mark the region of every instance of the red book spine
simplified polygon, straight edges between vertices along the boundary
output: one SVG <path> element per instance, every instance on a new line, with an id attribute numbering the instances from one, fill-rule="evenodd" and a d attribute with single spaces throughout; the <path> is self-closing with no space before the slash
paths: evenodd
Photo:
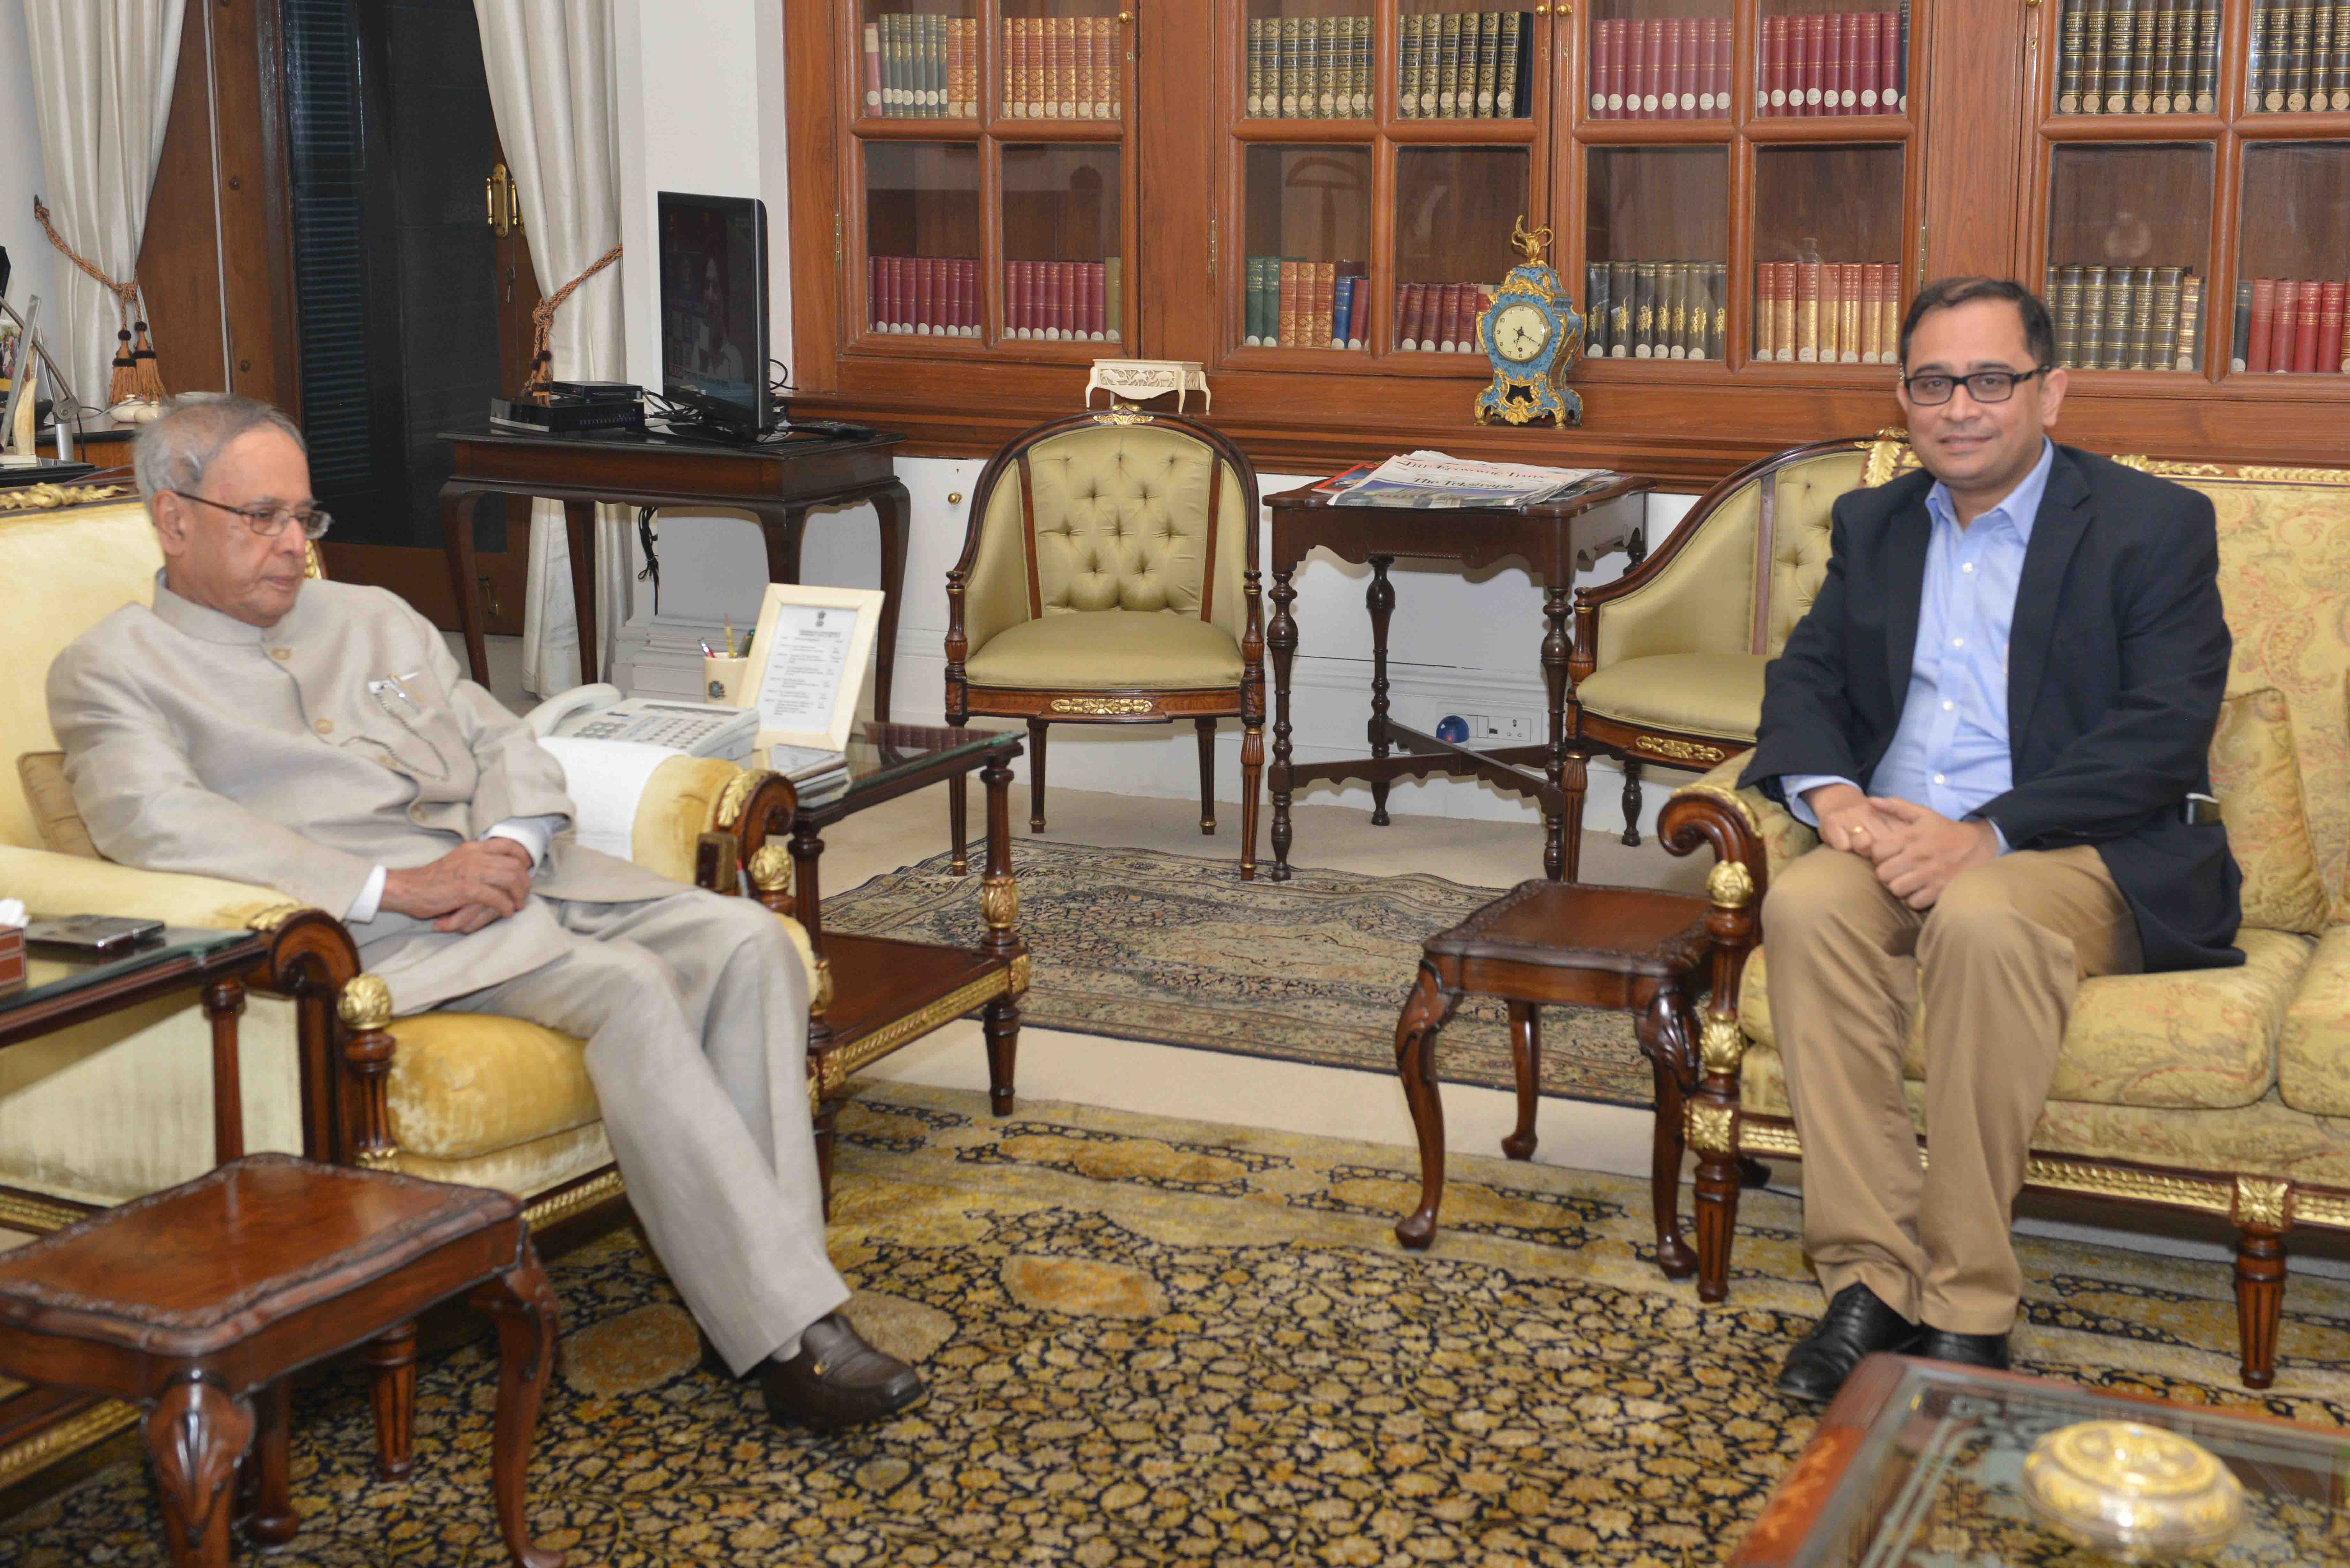
<path id="1" fill-rule="evenodd" d="M 1729 117 L 1731 91 L 1731 23 L 1727 17 L 1707 18 L 1709 71 L 1708 81 L 1712 99 L 1712 118 L 1724 119 Z"/>
<path id="2" fill-rule="evenodd" d="M 879 328 L 884 317 L 883 280 L 885 258 L 878 255 L 868 256 L 868 329 Z"/>
<path id="3" fill-rule="evenodd" d="M 1020 306 L 1024 336 L 1031 338 L 1040 337 L 1044 325 L 1042 308 L 1043 287 L 1042 263 L 1027 262 L 1022 264 L 1021 292 Z"/>
<path id="4" fill-rule="evenodd" d="M 1426 348 L 1423 338 L 1428 286 L 1422 283 L 1405 286 L 1399 314 L 1401 338 L 1409 341 L 1414 348 Z"/>
<path id="5" fill-rule="evenodd" d="M 2309 373 L 2317 369 L 2323 291 L 2316 282 L 2305 282 L 2299 286 L 2297 317 L 2291 365 L 2293 372 Z"/>
<path id="6" fill-rule="evenodd" d="M 1821 116 L 1831 112 L 1829 99 L 1831 85 L 1827 73 L 1827 18 L 1822 15 L 1804 17 L 1804 68 L 1805 83 L 1804 113 L 1810 116 Z"/>
<path id="7" fill-rule="evenodd" d="M 1613 43 L 1613 23 L 1602 20 L 1591 24 L 1591 46 L 1588 76 L 1587 109 L 1589 119 L 1607 118 L 1607 89 Z"/>
<path id="8" fill-rule="evenodd" d="M 1786 94 L 1785 40 L 1786 17 L 1781 16 L 1765 16 L 1761 19 L 1761 67 L 1757 88 L 1756 112 L 1760 115 L 1773 116 L 1784 113 Z"/>
<path id="9" fill-rule="evenodd" d="M 1805 61 L 1806 42 L 1809 33 L 1804 17 L 1790 16 L 1785 19 L 1784 33 L 1788 102 L 1786 113 L 1796 116 L 1806 115 L 1805 97 L 1808 81 Z"/>
<path id="10" fill-rule="evenodd" d="M 1845 16 L 1839 15 L 1822 17 L 1824 57 L 1822 78 L 1823 98 L 1819 112 L 1825 115 L 1838 115 L 1845 112 L 1845 94 L 1852 86 L 1847 51 L 1848 36 L 1843 25 Z"/>
<path id="11" fill-rule="evenodd" d="M 1639 88 L 1640 99 L 1639 118 L 1659 119 L 1662 112 L 1664 28 L 1660 20 L 1648 20 L 1639 24 L 1642 36 Z"/>
<path id="12" fill-rule="evenodd" d="M 879 321 L 882 331 L 896 332 L 900 320 L 899 306 L 900 293 L 900 257 L 882 257 L 882 284 L 879 306 Z"/>
<path id="13" fill-rule="evenodd" d="M 1456 282 L 1442 285 L 1438 337 L 1439 348 L 1450 353 L 1458 348 L 1461 338 L 1464 286 Z"/>
<path id="14" fill-rule="evenodd" d="M 2259 278 L 2253 281 L 2248 341 L 2239 348 L 2245 358 L 2247 372 L 2265 372 L 2270 367 L 2270 349 L 2277 290 L 2275 279 Z"/>
<path id="15" fill-rule="evenodd" d="M 940 315 L 938 285 L 940 271 L 940 258 L 916 257 L 916 295 L 915 323 L 917 331 L 927 334 L 936 330 Z"/>
<path id="16" fill-rule="evenodd" d="M 1025 263 L 1006 259 L 1003 270 L 1003 334 L 1007 338 L 1017 338 L 1024 335 L 1026 325 L 1023 299 Z"/>
<path id="17" fill-rule="evenodd" d="M 1058 337 L 1065 340 L 1074 337 L 1076 319 L 1075 291 L 1074 264 L 1064 262 L 1053 265 L 1052 325 Z"/>
<path id="18" fill-rule="evenodd" d="M 2329 282 L 2323 285 L 2315 369 L 2322 373 L 2338 373 L 2342 363 L 2345 307 L 2345 283 Z"/>
<path id="19" fill-rule="evenodd" d="M 1628 19 L 1619 23 L 1618 44 L 1617 54 L 1617 79 L 1622 100 L 1620 118 L 1640 118 L 1640 78 L 1646 35 L 1646 23 Z"/>
<path id="20" fill-rule="evenodd" d="M 1624 19 L 1609 23 L 1613 39 L 1608 60 L 1609 74 L 1607 86 L 1609 118 L 1625 118 L 1637 112 L 1637 95 L 1634 82 L 1637 39 L 1631 24 Z"/>
<path id="21" fill-rule="evenodd" d="M 1690 26 L 1684 18 L 1666 19 L 1664 118 L 1689 119 L 1692 90 L 1690 73 Z"/>
<path id="22" fill-rule="evenodd" d="M 1857 17 L 1857 55 L 1855 70 L 1856 99 L 1856 113 L 1869 114 L 1881 112 L 1879 103 L 1881 75 L 1879 30 L 1881 13 L 1866 13 Z"/>
<path id="23" fill-rule="evenodd" d="M 2296 280 L 2278 279 L 2276 284 L 2272 336 L 2268 349 L 2268 369 L 2273 372 L 2284 372 L 2293 369 L 2293 344 L 2298 312 L 2300 285 Z"/>
<path id="24" fill-rule="evenodd" d="M 1863 112 L 1859 100 L 1860 79 L 1866 67 L 1863 52 L 1869 47 L 1870 38 L 1864 26 L 1862 15 L 1849 12 L 1841 17 L 1846 70 L 1842 112 L 1849 114 Z"/>
<path id="25" fill-rule="evenodd" d="M 958 322 L 966 336 L 977 336 L 977 329 L 980 325 L 977 304 L 977 276 L 978 264 L 975 258 L 966 258 L 959 261 L 957 267 L 957 287 Z"/>
<path id="26" fill-rule="evenodd" d="M 1899 30 L 1898 15 L 1891 13 L 1878 13 L 1878 66 L 1880 80 L 1880 110 L 1886 113 L 1900 112 L 1903 86 L 1899 78 Z"/>

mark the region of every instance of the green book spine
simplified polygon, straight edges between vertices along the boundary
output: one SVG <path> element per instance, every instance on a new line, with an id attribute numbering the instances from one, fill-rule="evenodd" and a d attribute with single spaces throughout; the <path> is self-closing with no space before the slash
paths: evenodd
<path id="1" fill-rule="evenodd" d="M 2109 0 L 2107 14 L 2107 36 L 2105 112 L 2119 114 L 2128 112 L 2132 59 L 2136 36 L 2136 0 Z"/>
<path id="2" fill-rule="evenodd" d="M 903 18 L 896 14 L 884 13 L 879 18 L 883 78 L 883 106 L 880 112 L 884 117 L 898 118 L 904 112 L 901 104 L 901 49 L 899 24 Z"/>
<path id="3" fill-rule="evenodd" d="M 1294 16 L 1280 18 L 1279 63 L 1280 95 L 1280 116 L 1286 118 L 1298 118 L 1300 84 L 1299 67 L 1300 22 Z"/>
<path id="4" fill-rule="evenodd" d="M 948 113 L 945 77 L 944 16 L 925 16 L 922 22 L 925 37 L 929 112 L 931 118 L 944 118 Z"/>
<path id="5" fill-rule="evenodd" d="M 1500 47 L 1495 82 L 1495 115 L 1502 118 L 1514 118 L 1518 81 L 1521 68 L 1518 17 L 1524 14 L 1513 12 L 1502 14 Z"/>
<path id="6" fill-rule="evenodd" d="M 2330 112 L 2350 112 L 2350 5 L 2337 1 L 2334 6 L 2335 17 L 2334 31 L 2333 67 L 2330 84 Z"/>
<path id="7" fill-rule="evenodd" d="M 2172 113 L 2193 113 L 2197 43 L 2199 33 L 2199 7 L 2197 0 L 2177 0 L 2177 27 L 2172 57 Z"/>
<path id="8" fill-rule="evenodd" d="M 1261 347 L 1261 333 L 1260 329 L 1263 289 L 1263 257 L 1249 254 L 1244 261 L 1243 347 Z"/>
<path id="9" fill-rule="evenodd" d="M 1398 113 L 1399 118 L 1419 118 L 1421 64 L 1421 39 L 1424 13 L 1409 13 L 1401 17 L 1401 35 L 1399 43 Z"/>
<path id="10" fill-rule="evenodd" d="M 2109 17 L 2107 0 L 2074 0 L 2084 10 L 2078 113 L 2103 113 L 2105 70 Z"/>
<path id="11" fill-rule="evenodd" d="M 1461 46 L 1461 13 L 1448 12 L 1442 15 L 1439 66 L 1438 118 L 1457 118 L 1460 114 L 1458 97 Z"/>
<path id="12" fill-rule="evenodd" d="M 1586 353 L 1596 358 L 1606 357 L 1608 311 L 1608 268 L 1606 263 L 1590 262 L 1586 266 L 1586 292 L 1584 313 L 1586 318 Z"/>
<path id="13" fill-rule="evenodd" d="M 1660 333 L 1658 308 L 1660 302 L 1661 268 L 1657 262 L 1644 261 L 1636 264 L 1634 347 L 1634 358 L 1650 358 L 1659 357 Z"/>
<path id="14" fill-rule="evenodd" d="M 1318 118 L 1323 70 L 1321 25 L 1319 18 L 1306 17 L 1298 22 L 1299 37 L 1298 46 L 1299 69 L 1297 117 Z"/>
<path id="15" fill-rule="evenodd" d="M 2254 286 L 2248 280 L 2238 283 L 2234 307 L 2230 369 L 2235 372 L 2242 372 L 2248 369 L 2246 356 L 2251 336 L 2251 323 Z"/>

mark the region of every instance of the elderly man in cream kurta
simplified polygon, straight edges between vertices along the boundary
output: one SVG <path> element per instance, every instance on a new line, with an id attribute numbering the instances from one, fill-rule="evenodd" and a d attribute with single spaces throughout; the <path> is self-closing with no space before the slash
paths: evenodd
<path id="1" fill-rule="evenodd" d="M 442 1005 L 521 1017 L 582 1036 L 604 1121 L 639 1215 L 682 1295 L 730 1368 L 757 1373 L 776 1415 L 837 1427 L 903 1408 L 922 1392 L 915 1372 L 864 1345 L 837 1311 L 850 1293 L 827 1258 L 804 1073 L 807 976 L 778 922 L 755 902 L 694 890 L 573 843 L 562 768 L 516 718 L 460 672 L 437 629 L 392 593 L 304 577 L 306 539 L 322 531 L 297 431 L 276 410 L 244 399 L 183 400 L 140 436 L 134 462 L 166 557 L 151 606 L 127 605 L 73 642 L 50 669 L 47 698 L 78 805 L 99 850 L 120 863 L 262 883 L 343 917 L 400 1014 Z"/>

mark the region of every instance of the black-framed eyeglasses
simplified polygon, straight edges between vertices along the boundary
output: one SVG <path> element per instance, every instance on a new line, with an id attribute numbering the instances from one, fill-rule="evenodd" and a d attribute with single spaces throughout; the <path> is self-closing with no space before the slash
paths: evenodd
<path id="1" fill-rule="evenodd" d="M 2026 371 L 2002 369 L 1982 370 L 1961 376 L 1935 373 L 1903 376 L 1902 380 L 1911 402 L 1922 406 L 1936 406 L 1950 401 L 1958 385 L 1964 383 L 1971 400 L 1981 404 L 2009 400 L 2019 383 L 2047 373 L 2053 367 L 2043 366 Z"/>
<path id="2" fill-rule="evenodd" d="M 264 538 L 276 538 L 289 523 L 298 526 L 307 540 L 316 541 L 327 535 L 333 518 L 327 511 L 316 508 L 298 509 L 290 507 L 236 507 L 189 493 L 171 489 L 167 493 L 240 516 L 255 535 Z"/>

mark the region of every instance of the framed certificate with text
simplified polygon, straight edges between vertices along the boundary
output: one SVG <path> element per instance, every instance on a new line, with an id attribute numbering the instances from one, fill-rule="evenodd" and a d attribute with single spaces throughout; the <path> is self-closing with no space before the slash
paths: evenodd
<path id="1" fill-rule="evenodd" d="M 777 744 L 842 751 L 852 728 L 885 595 L 880 590 L 771 583 L 766 590 L 751 649 L 742 702 L 759 711 L 761 726 L 754 743 L 760 752 Z"/>

